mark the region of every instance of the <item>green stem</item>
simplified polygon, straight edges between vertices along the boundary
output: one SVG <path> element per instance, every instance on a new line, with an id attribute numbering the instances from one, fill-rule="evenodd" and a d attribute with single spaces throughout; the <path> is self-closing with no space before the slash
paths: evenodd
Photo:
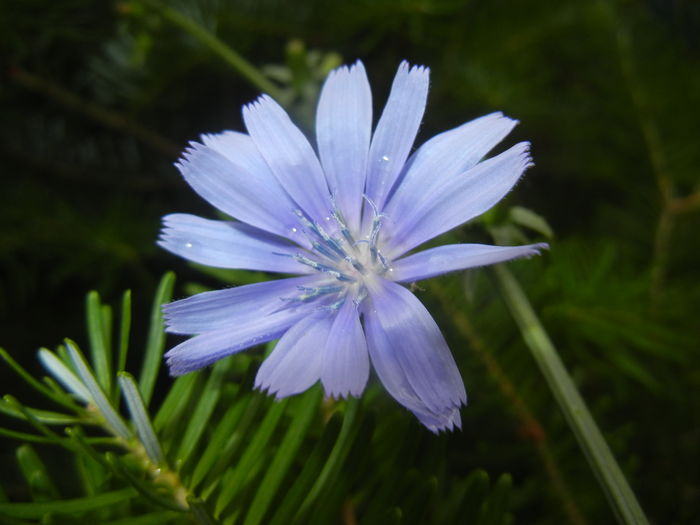
<path id="1" fill-rule="evenodd" d="M 618 464 L 547 334 L 518 282 L 509 270 L 501 265 L 496 265 L 494 270 L 505 301 L 551 390 L 611 505 L 619 523 L 626 524 L 649 524 L 647 519 Z"/>
<path id="2" fill-rule="evenodd" d="M 252 84 L 278 101 L 283 99 L 282 92 L 254 66 L 238 53 L 209 31 L 177 10 L 164 4 L 159 0 L 144 0 L 147 4 L 157 9 L 160 14 L 198 40 L 216 54 L 237 71 Z"/>

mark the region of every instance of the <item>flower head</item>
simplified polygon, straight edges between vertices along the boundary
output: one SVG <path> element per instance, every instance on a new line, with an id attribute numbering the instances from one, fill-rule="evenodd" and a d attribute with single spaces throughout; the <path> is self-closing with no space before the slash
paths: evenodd
<path id="1" fill-rule="evenodd" d="M 436 136 L 409 155 L 424 112 L 429 82 L 429 69 L 400 64 L 388 101 L 372 134 L 372 103 L 369 83 L 361 61 L 350 67 L 340 67 L 331 73 L 323 86 L 316 115 L 316 151 L 276 101 L 265 95 L 242 109 L 248 134 L 230 131 L 201 137 L 201 143 L 192 143 L 177 166 L 194 191 L 236 221 L 217 221 L 184 214 L 166 215 L 159 245 L 196 263 L 220 267 L 295 274 L 299 276 L 199 294 L 164 306 L 169 332 L 196 335 L 166 353 L 171 374 L 180 376 L 254 345 L 279 338 L 277 345 L 258 370 L 256 386 L 280 398 L 302 392 L 320 380 L 328 396 L 360 396 L 369 377 L 370 362 L 387 391 L 433 432 L 461 426 L 459 409 L 467 400 L 461 376 L 438 326 L 416 296 L 402 285 L 437 275 L 536 254 L 543 245 L 504 247 L 473 244 L 446 245 L 407 255 L 413 248 L 487 211 L 509 191 L 531 163 L 526 142 L 486 160 L 480 160 L 509 133 L 517 122 L 495 112 Z"/>

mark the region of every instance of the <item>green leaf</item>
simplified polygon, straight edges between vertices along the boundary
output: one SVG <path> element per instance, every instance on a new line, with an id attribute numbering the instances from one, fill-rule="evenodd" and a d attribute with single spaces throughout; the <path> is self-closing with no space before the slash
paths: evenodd
<path id="1" fill-rule="evenodd" d="M 86 303 L 88 332 L 92 362 L 95 369 L 95 373 L 98 383 L 104 391 L 110 393 L 112 390 L 112 359 L 111 346 L 107 326 L 105 323 L 105 317 L 111 317 L 111 314 L 105 316 L 99 295 L 96 291 L 91 291 L 87 296 Z"/>
<path id="2" fill-rule="evenodd" d="M 309 456 L 303 463 L 303 467 L 290 489 L 285 495 L 275 513 L 269 521 L 270 525 L 285 525 L 290 522 L 290 518 L 297 510 L 320 473 L 325 461 L 337 440 L 341 426 L 341 416 L 336 412 L 325 425 L 320 439 Z"/>
<path id="3" fill-rule="evenodd" d="M 153 503 L 171 510 L 185 513 L 188 509 L 175 500 L 170 494 L 164 494 L 157 486 L 150 482 L 145 481 L 132 472 L 124 463 L 121 459 L 111 452 L 107 452 L 105 455 L 107 461 L 117 474 L 131 484 L 140 494 Z"/>
<path id="4" fill-rule="evenodd" d="M 329 486 L 337 476 L 340 469 L 351 448 L 355 436 L 359 430 L 359 424 L 356 424 L 359 404 L 359 400 L 351 397 L 346 402 L 346 408 L 340 433 L 332 451 L 327 461 L 313 486 L 302 503 L 295 517 L 295 521 L 299 520 L 303 521 L 310 509 L 325 487 Z"/>
<path id="5" fill-rule="evenodd" d="M 34 501 L 38 502 L 55 500 L 59 498 L 59 493 L 55 486 L 51 480 L 44 464 L 40 458 L 31 446 L 25 444 L 19 447 L 16 452 L 17 460 L 23 475 L 27 481 Z"/>
<path id="6" fill-rule="evenodd" d="M 90 453 L 76 454 L 75 457 L 76 466 L 80 477 L 82 489 L 86 496 L 98 494 L 104 490 L 110 471 L 104 464 L 94 459 Z"/>
<path id="7" fill-rule="evenodd" d="M 198 498 L 188 498 L 188 502 L 192 513 L 195 520 L 198 525 L 216 525 L 219 523 L 211 514 L 205 504 L 204 501 Z"/>
<path id="8" fill-rule="evenodd" d="M 498 479 L 490 495 L 483 505 L 477 521 L 477 525 L 502 525 L 506 523 L 508 512 L 508 501 L 512 483 L 512 477 L 508 474 L 503 474 Z"/>
<path id="9" fill-rule="evenodd" d="M 554 237 L 553 231 L 547 222 L 542 216 L 527 208 L 519 206 L 512 206 L 509 211 L 509 218 L 515 223 L 530 229 L 549 239 Z"/>
<path id="10" fill-rule="evenodd" d="M 138 436 L 148 456 L 154 464 L 159 465 L 164 464 L 164 457 L 160 445 L 153 429 L 143 401 L 139 393 L 138 388 L 132 376 L 125 372 L 119 372 L 118 379 L 120 387 L 135 425 Z"/>
<path id="11" fill-rule="evenodd" d="M 484 501 L 488 495 L 490 480 L 488 474 L 483 470 L 479 469 L 471 472 L 466 478 L 462 489 L 463 493 L 458 501 L 458 510 L 452 516 L 478 516 Z"/>
<path id="12" fill-rule="evenodd" d="M 229 361 L 226 360 L 217 362 L 212 368 L 210 376 L 204 387 L 201 395 L 192 414 L 187 423 L 187 428 L 175 457 L 178 462 L 185 463 L 194 449 L 197 443 L 205 430 L 210 426 L 208 421 L 215 407 L 221 393 L 221 389 L 222 383 L 228 369 Z"/>
<path id="13" fill-rule="evenodd" d="M 235 403 L 228 408 L 207 441 L 207 447 L 199 457 L 190 481 L 189 485 L 192 489 L 196 489 L 199 484 L 212 470 L 215 464 L 222 462 L 222 453 L 228 440 L 230 440 L 244 413 L 249 406 L 249 401 L 252 396 L 250 394 L 242 399 L 237 399 Z"/>
<path id="14" fill-rule="evenodd" d="M 74 416 L 73 416 L 51 411 L 37 409 L 26 407 L 23 408 L 40 422 L 51 425 L 65 425 L 82 421 Z M 0 412 L 1 412 L 16 418 L 25 419 L 24 411 L 21 410 L 11 403 L 3 399 L 4 400 L 0 400 Z"/>
<path id="15" fill-rule="evenodd" d="M 117 372 L 122 371 L 125 369 L 127 355 L 128 351 L 130 330 L 131 328 L 131 290 L 126 290 L 122 297 L 119 339 L 119 349 L 117 363 Z"/>
<path id="16" fill-rule="evenodd" d="M 65 431 L 70 441 L 73 445 L 74 450 L 81 452 L 83 456 L 91 458 L 92 460 L 101 465 L 106 469 L 110 469 L 110 466 L 105 459 L 103 454 L 97 451 L 90 443 L 88 439 L 85 435 L 81 427 L 77 426 L 75 427 L 67 428 Z"/>
<path id="17" fill-rule="evenodd" d="M 127 440 L 131 438 L 132 434 L 119 415 L 113 407 L 88 366 L 79 350 L 72 341 L 66 339 L 66 345 L 72 362 L 78 374 L 89 391 L 92 398 L 97 407 L 115 434 L 120 437 Z"/>
<path id="18" fill-rule="evenodd" d="M 26 442 L 45 443 L 55 443 L 54 439 L 43 436 L 16 431 L 0 427 L 0 436 L 3 436 L 20 441 Z"/>
<path id="19" fill-rule="evenodd" d="M 0 514 L 5 514 L 11 517 L 34 519 L 39 519 L 50 513 L 72 515 L 85 513 L 99 508 L 129 500 L 137 495 L 137 491 L 130 487 L 123 489 L 109 492 L 85 498 L 79 498 L 52 502 L 10 503 L 0 503 Z"/>
<path id="20" fill-rule="evenodd" d="M 244 525 L 257 525 L 262 522 L 279 487 L 286 475 L 306 435 L 314 415 L 318 412 L 321 395 L 320 389 L 314 389 L 309 393 L 300 397 L 297 403 L 301 404 L 295 417 L 290 425 L 284 438 L 267 470 L 265 475 L 259 486 L 245 519 Z"/>
<path id="21" fill-rule="evenodd" d="M 257 430 L 248 443 L 247 447 L 238 462 L 224 479 L 222 484 L 221 491 L 217 499 L 214 514 L 219 516 L 252 476 L 255 471 L 255 467 L 260 467 L 259 463 L 265 455 L 267 445 L 272 438 L 282 415 L 287 405 L 287 400 L 273 402 Z"/>
<path id="22" fill-rule="evenodd" d="M 82 401 L 87 404 L 93 402 L 92 396 L 89 391 L 68 366 L 67 367 L 63 360 L 47 349 L 43 348 L 39 350 L 39 359 L 47 370 L 70 392 L 76 396 Z"/>
<path id="23" fill-rule="evenodd" d="M 177 378 L 171 387 L 164 401 L 158 411 L 154 420 L 154 426 L 157 431 L 161 431 L 168 424 L 178 423 L 178 417 L 187 406 L 196 388 L 200 374 L 198 373 L 192 373 Z"/>
<path id="24" fill-rule="evenodd" d="M 161 280 L 156 293 L 151 313 L 149 334 L 144 352 L 144 359 L 139 380 L 139 389 L 146 405 L 149 405 L 160 366 L 165 342 L 165 337 L 162 307 L 163 304 L 171 300 L 175 279 L 174 273 L 168 271 Z"/>
<path id="25" fill-rule="evenodd" d="M 9 364 L 11 368 L 31 386 L 37 391 L 59 404 L 71 409 L 75 409 L 78 407 L 67 396 L 58 394 L 50 389 L 43 385 L 33 377 L 10 356 L 4 349 L 0 348 L 0 356 Z"/>
<path id="26" fill-rule="evenodd" d="M 169 523 L 176 519 L 181 518 L 182 514 L 178 512 L 168 511 L 159 511 L 146 514 L 105 522 L 100 525 L 156 525 Z"/>
<path id="27" fill-rule="evenodd" d="M 218 460 L 213 462 L 210 469 L 206 473 L 206 488 L 202 491 L 202 495 L 208 498 L 215 487 L 222 481 L 223 475 L 229 468 L 240 448 L 246 442 L 249 435 L 249 428 L 251 433 L 258 422 L 257 419 L 265 398 L 262 394 L 255 392 L 237 402 L 245 407 L 245 412 L 239 423 L 223 446 L 219 449 Z M 214 452 L 212 449 L 211 453 L 213 456 Z M 207 457 L 211 457 L 208 453 Z"/>
<path id="28" fill-rule="evenodd" d="M 20 403 L 12 396 L 7 395 L 2 398 L 8 405 L 11 408 L 21 412 L 27 422 L 28 422 L 54 443 L 58 445 L 64 445 L 65 440 L 63 439 L 50 429 L 42 422 L 35 417 L 31 411 L 30 411 Z"/>

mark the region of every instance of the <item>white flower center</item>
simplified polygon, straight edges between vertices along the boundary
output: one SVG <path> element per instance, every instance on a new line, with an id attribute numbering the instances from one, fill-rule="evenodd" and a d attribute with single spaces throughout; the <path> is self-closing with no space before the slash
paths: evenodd
<path id="1" fill-rule="evenodd" d="M 304 232 L 312 244 L 312 253 L 308 255 L 300 253 L 294 256 L 297 261 L 312 268 L 328 277 L 328 281 L 316 287 L 300 287 L 301 295 L 294 299 L 305 302 L 323 297 L 323 307 L 338 309 L 346 299 L 353 300 L 358 306 L 367 295 L 367 290 L 380 277 L 391 270 L 389 261 L 382 255 L 378 242 L 382 219 L 382 215 L 377 212 L 376 208 L 370 203 L 374 211 L 374 217 L 369 232 L 362 237 L 353 234 L 348 228 L 340 212 L 336 210 L 332 214 L 334 222 L 328 218 L 327 222 L 333 224 L 333 234 L 329 234 L 321 225 L 308 219 L 301 211 L 295 210 Z"/>

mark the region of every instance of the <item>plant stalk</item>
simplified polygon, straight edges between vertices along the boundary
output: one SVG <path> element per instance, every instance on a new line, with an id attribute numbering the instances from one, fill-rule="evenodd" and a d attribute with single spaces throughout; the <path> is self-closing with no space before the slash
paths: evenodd
<path id="1" fill-rule="evenodd" d="M 625 477 L 583 399 L 566 369 L 549 337 L 534 311 L 518 282 L 509 270 L 504 265 L 495 265 L 494 271 L 504 299 L 545 379 L 609 501 L 619 523 L 629 525 L 647 525 L 648 521 Z"/>
<path id="2" fill-rule="evenodd" d="M 282 92 L 254 66 L 241 55 L 205 28 L 176 9 L 168 6 L 159 0 L 145 0 L 145 3 L 156 9 L 162 16 L 188 33 L 216 54 L 252 84 L 278 101 L 283 99 Z"/>

